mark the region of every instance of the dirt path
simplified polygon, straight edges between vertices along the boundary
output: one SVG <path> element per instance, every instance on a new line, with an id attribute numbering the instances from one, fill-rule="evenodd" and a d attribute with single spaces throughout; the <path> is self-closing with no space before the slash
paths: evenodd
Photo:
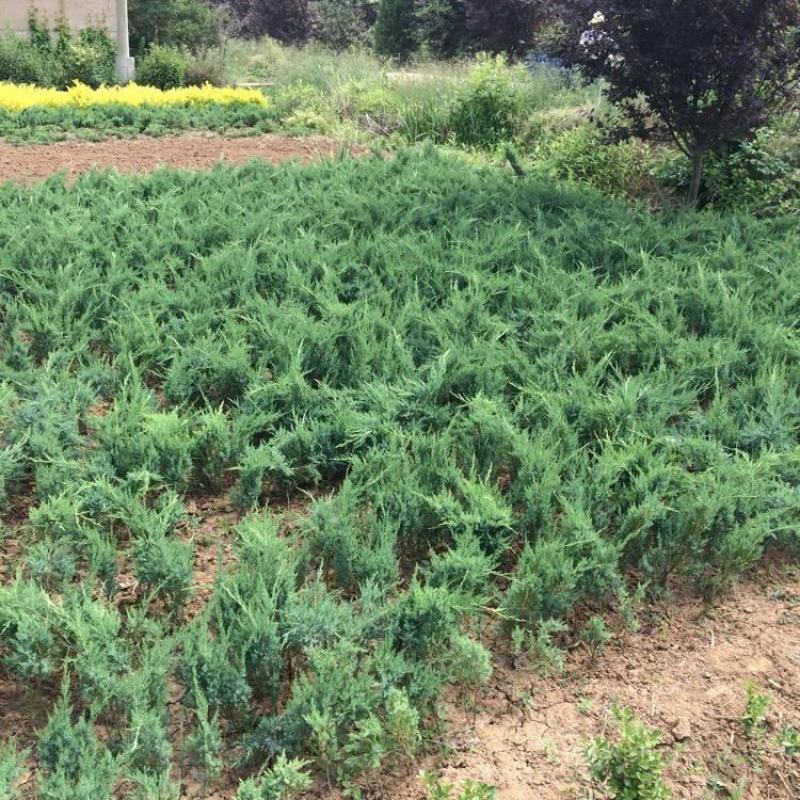
<path id="1" fill-rule="evenodd" d="M 159 138 L 113 139 L 100 142 L 68 141 L 46 145 L 14 145 L 0 141 L 0 183 L 8 181 L 30 184 L 62 172 L 72 179 L 93 168 L 111 168 L 128 173 L 149 172 L 161 166 L 191 169 L 208 169 L 220 162 L 239 164 L 258 158 L 275 163 L 292 159 L 307 162 L 336 155 L 343 147 L 341 143 L 327 137 L 316 136 L 300 138 L 275 135 L 241 138 L 229 138 L 213 135 L 186 134 Z M 352 152 L 363 152 L 363 148 L 347 147 Z"/>

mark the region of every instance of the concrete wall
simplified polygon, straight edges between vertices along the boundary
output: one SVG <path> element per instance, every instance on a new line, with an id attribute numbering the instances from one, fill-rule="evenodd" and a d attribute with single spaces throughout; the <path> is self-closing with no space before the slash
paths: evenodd
<path id="1" fill-rule="evenodd" d="M 74 31 L 87 27 L 97 27 L 107 31 L 113 40 L 117 36 L 117 25 L 116 0 L 0 0 L 0 29 L 10 28 L 25 35 L 28 30 L 28 19 L 30 12 L 34 11 L 38 19 L 52 26 L 64 19 Z"/>

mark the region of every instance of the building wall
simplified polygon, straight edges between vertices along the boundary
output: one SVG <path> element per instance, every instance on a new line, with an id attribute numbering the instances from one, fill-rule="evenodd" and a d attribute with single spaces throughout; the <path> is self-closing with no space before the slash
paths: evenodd
<path id="1" fill-rule="evenodd" d="M 0 0 L 0 30 L 9 28 L 23 34 L 27 34 L 29 14 L 33 10 L 38 19 L 53 27 L 62 20 L 66 21 L 70 28 L 76 30 L 88 27 L 96 27 L 106 30 L 113 39 L 116 35 L 116 0 Z"/>

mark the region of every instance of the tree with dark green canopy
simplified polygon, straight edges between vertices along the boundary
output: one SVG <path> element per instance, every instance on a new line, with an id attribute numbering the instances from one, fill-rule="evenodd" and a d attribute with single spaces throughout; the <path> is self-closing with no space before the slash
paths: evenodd
<path id="1" fill-rule="evenodd" d="M 381 0 L 374 32 L 376 50 L 379 54 L 401 58 L 408 56 L 415 48 L 414 26 L 415 22 L 415 0 Z"/>

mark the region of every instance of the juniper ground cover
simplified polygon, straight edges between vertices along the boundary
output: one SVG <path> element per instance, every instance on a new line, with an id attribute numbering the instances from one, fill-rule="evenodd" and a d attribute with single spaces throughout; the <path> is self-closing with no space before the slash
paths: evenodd
<path id="1" fill-rule="evenodd" d="M 41 798 L 112 797 L 120 785 L 143 797 L 168 797 L 177 763 L 213 784 L 224 764 L 268 769 L 239 788 L 240 798 L 279 798 L 307 784 L 303 770 L 348 786 L 425 747 L 437 725 L 436 705 L 446 684 L 470 690 L 488 678 L 492 663 L 482 635 L 493 628 L 524 646 L 564 644 L 579 631 L 561 626 L 581 603 L 623 603 L 638 584 L 657 594 L 681 582 L 708 596 L 774 546 L 797 546 L 800 349 L 800 245 L 795 220 L 679 211 L 657 216 L 586 191 L 566 190 L 426 150 L 315 165 L 218 169 L 205 175 L 164 171 L 145 177 L 91 174 L 67 188 L 55 180 L 33 188 L 0 188 L 0 502 L 6 541 L 20 542 L 0 584 L 0 675 L 53 700 L 48 723 L 31 740 L 0 747 L 0 790 L 10 793 L 26 758 L 33 762 Z M 193 516 L 187 509 L 197 495 L 225 497 L 242 516 L 207 603 L 195 597 Z M 185 717 L 178 736 L 169 699 L 177 685 Z M 306 505 L 302 515 L 282 515 L 287 495 Z M 121 574 L 133 574 L 137 589 L 122 602 Z"/>

